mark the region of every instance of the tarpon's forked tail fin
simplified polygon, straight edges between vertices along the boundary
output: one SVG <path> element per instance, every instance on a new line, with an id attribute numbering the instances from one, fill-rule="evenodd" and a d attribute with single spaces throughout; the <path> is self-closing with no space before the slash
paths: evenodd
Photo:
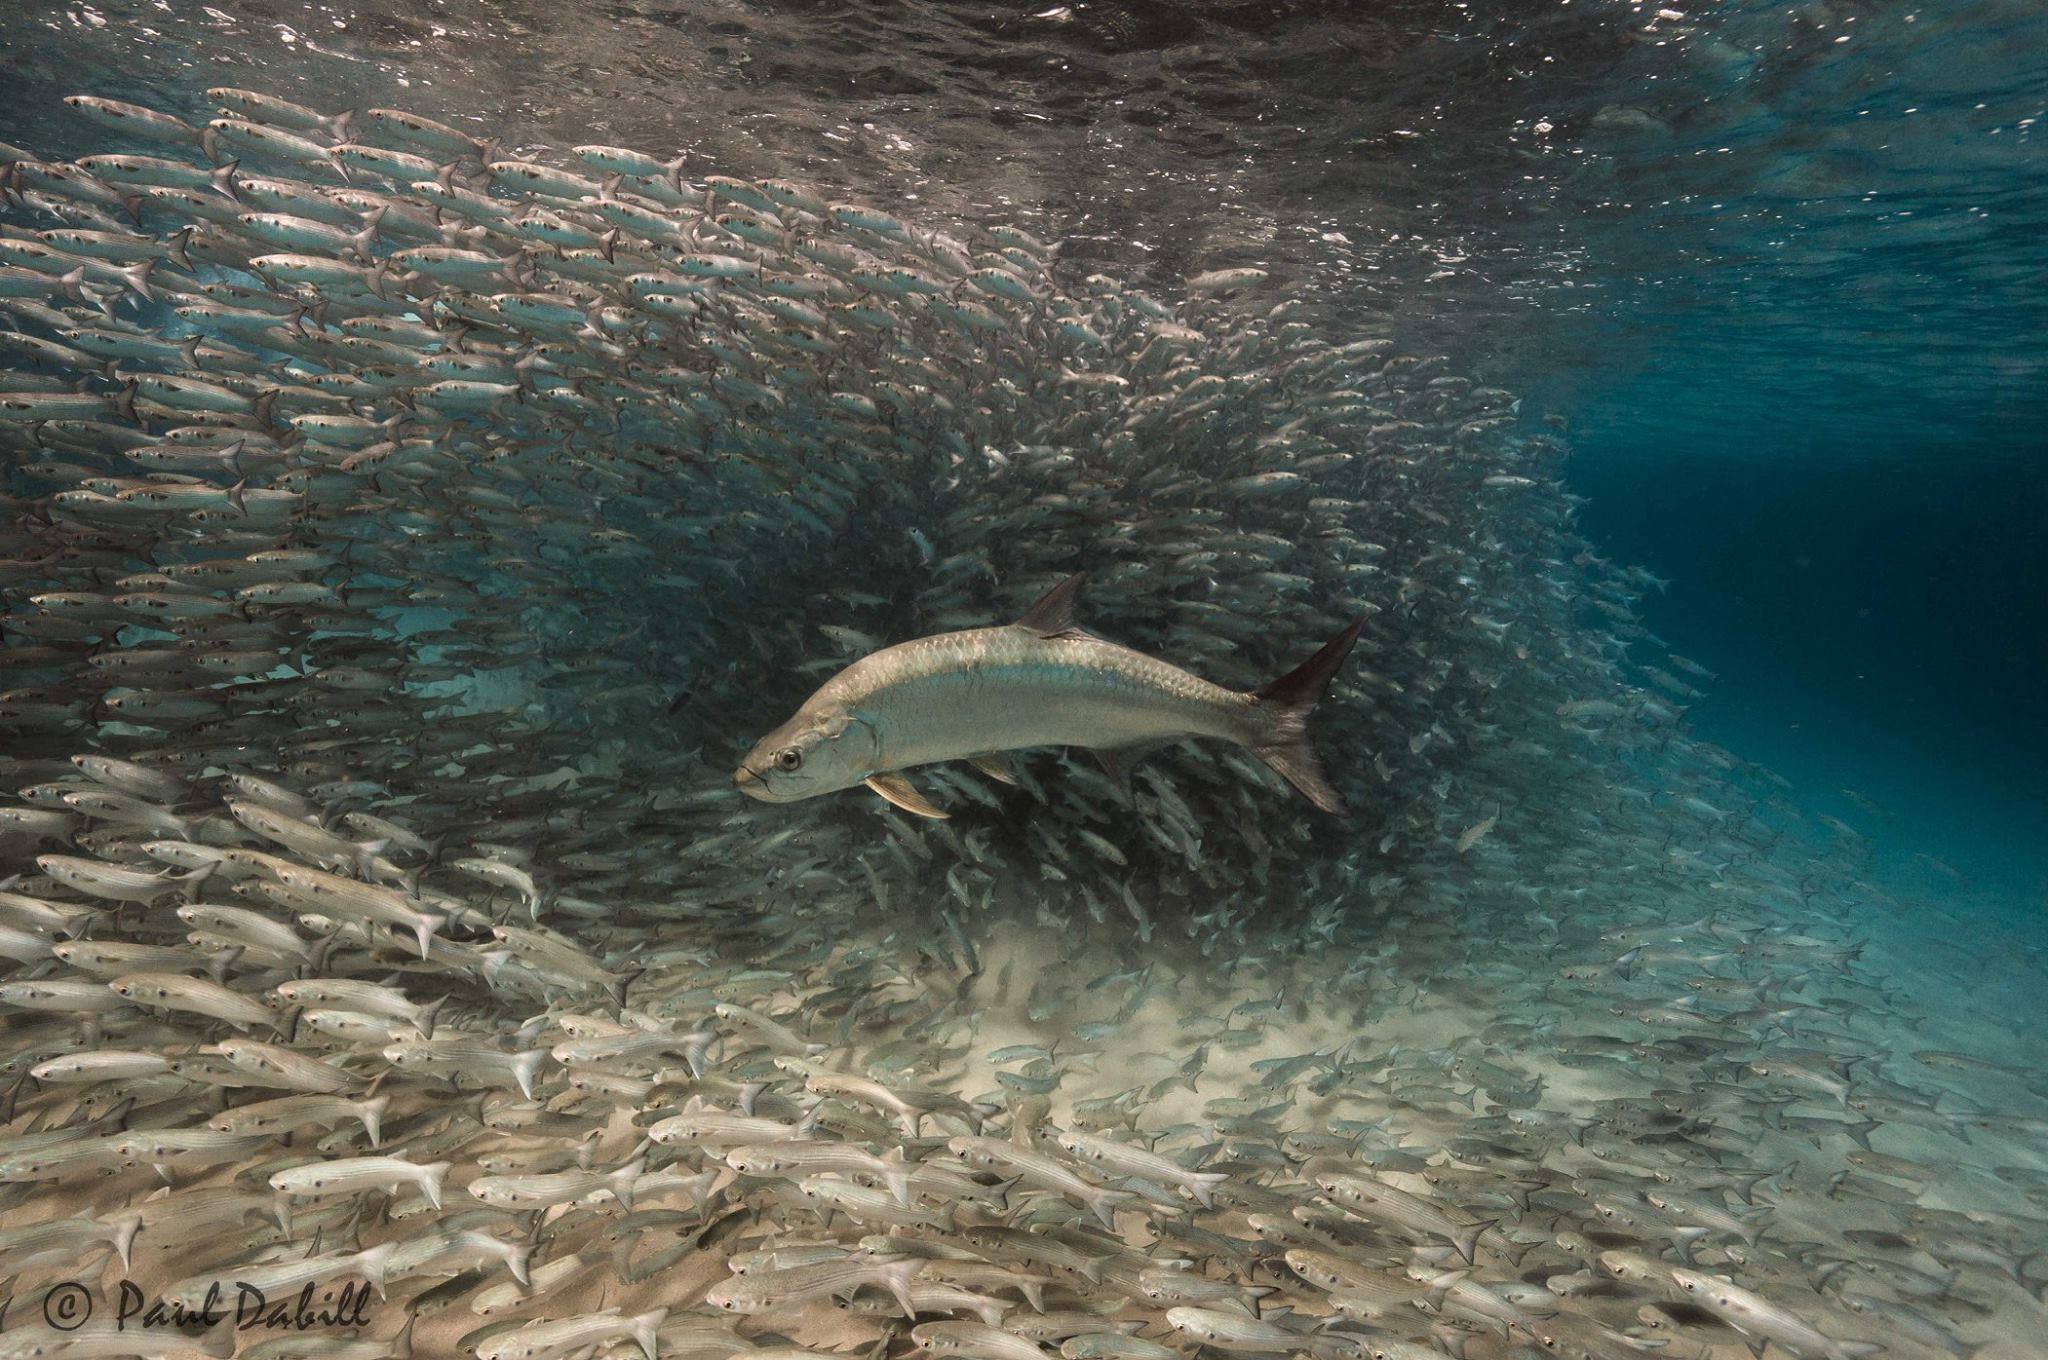
<path id="1" fill-rule="evenodd" d="M 1300 666 L 1253 692 L 1262 710 L 1270 713 L 1266 736 L 1251 747 L 1253 753 L 1320 809 L 1338 817 L 1351 815 L 1339 791 L 1331 784 L 1308 737 L 1308 719 L 1360 636 L 1365 622 L 1363 614 Z"/>

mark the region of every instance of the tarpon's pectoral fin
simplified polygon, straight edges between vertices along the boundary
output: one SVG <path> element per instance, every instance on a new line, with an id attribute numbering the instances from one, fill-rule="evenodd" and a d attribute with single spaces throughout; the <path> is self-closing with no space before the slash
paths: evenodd
<path id="1" fill-rule="evenodd" d="M 1094 753 L 1108 776 L 1126 797 L 1132 796 L 1132 775 L 1137 764 L 1152 754 L 1173 743 L 1169 741 L 1145 741 L 1116 747 L 1096 748 Z"/>
<path id="2" fill-rule="evenodd" d="M 950 814 L 938 808 L 921 795 L 900 772 L 874 775 L 864 781 L 867 786 L 890 803 L 907 812 L 933 819 L 948 819 Z"/>
<path id="3" fill-rule="evenodd" d="M 1010 768 L 1004 757 L 998 752 L 969 757 L 971 764 L 997 782 L 1014 787 L 1020 785 L 1020 781 Z"/>
<path id="4" fill-rule="evenodd" d="M 1086 578 L 1086 572 L 1070 575 L 1046 593 L 1016 622 L 1016 626 L 1044 637 L 1048 637 L 1080 631 L 1076 621 L 1075 608 L 1079 591 Z"/>

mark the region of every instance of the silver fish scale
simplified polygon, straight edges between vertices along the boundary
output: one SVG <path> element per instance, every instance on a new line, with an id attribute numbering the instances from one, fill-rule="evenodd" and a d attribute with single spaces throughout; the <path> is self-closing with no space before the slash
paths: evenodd
<path id="1" fill-rule="evenodd" d="M 872 719 L 882 734 L 882 768 L 896 768 L 969 753 L 1035 746 L 1116 746 L 1190 733 L 1242 740 L 1248 731 L 1249 698 L 1204 681 L 1176 667 L 1114 644 L 1083 638 L 1042 638 L 1022 628 L 1006 627 L 947 634 L 888 649 L 857 664 L 825 687 L 820 699 L 849 706 Z"/>

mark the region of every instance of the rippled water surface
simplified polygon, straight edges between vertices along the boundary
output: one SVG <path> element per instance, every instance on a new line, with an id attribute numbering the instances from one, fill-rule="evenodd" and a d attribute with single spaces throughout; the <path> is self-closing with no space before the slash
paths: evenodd
<path id="1" fill-rule="evenodd" d="M 516 144 L 589 138 L 681 150 L 739 173 L 793 173 L 970 219 L 993 211 L 1058 231 L 1071 258 L 1120 262 L 1167 277 L 1232 259 L 1279 262 L 1367 322 L 1427 338 L 1577 415 L 1619 424 L 1650 410 L 1664 429 L 1727 428 L 1831 453 L 2028 440 L 2048 390 L 2040 359 L 2043 181 L 2027 170 L 2048 91 L 2038 59 L 2048 21 L 2030 4 L 1725 4 L 1688 9 L 1581 4 L 874 5 L 782 4 L 78 5 L 15 12 L 3 56 L 25 127 L 89 73 L 140 97 L 188 103 L 208 84 L 252 78 L 315 105 L 397 101 Z"/>

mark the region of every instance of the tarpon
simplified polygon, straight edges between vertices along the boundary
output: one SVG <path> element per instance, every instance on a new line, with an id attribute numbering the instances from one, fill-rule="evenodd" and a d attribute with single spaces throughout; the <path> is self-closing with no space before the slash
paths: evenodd
<path id="1" fill-rule="evenodd" d="M 1324 812 L 1350 815 L 1307 739 L 1307 720 L 1360 635 L 1362 616 L 1290 673 L 1252 692 L 1234 691 L 1208 682 L 1167 663 L 1093 635 L 1076 624 L 1073 607 L 1085 573 L 1061 581 L 1013 625 L 932 635 L 873 652 L 835 675 L 786 722 L 755 745 L 733 776 L 743 793 L 765 802 L 792 802 L 864 784 L 898 807 L 928 817 L 945 817 L 900 772 L 911 767 L 949 760 L 987 761 L 1005 750 L 1072 745 L 1094 750 L 1117 782 L 1126 784 L 1132 764 L 1155 748 L 1186 737 L 1210 737 L 1245 746 Z"/>

